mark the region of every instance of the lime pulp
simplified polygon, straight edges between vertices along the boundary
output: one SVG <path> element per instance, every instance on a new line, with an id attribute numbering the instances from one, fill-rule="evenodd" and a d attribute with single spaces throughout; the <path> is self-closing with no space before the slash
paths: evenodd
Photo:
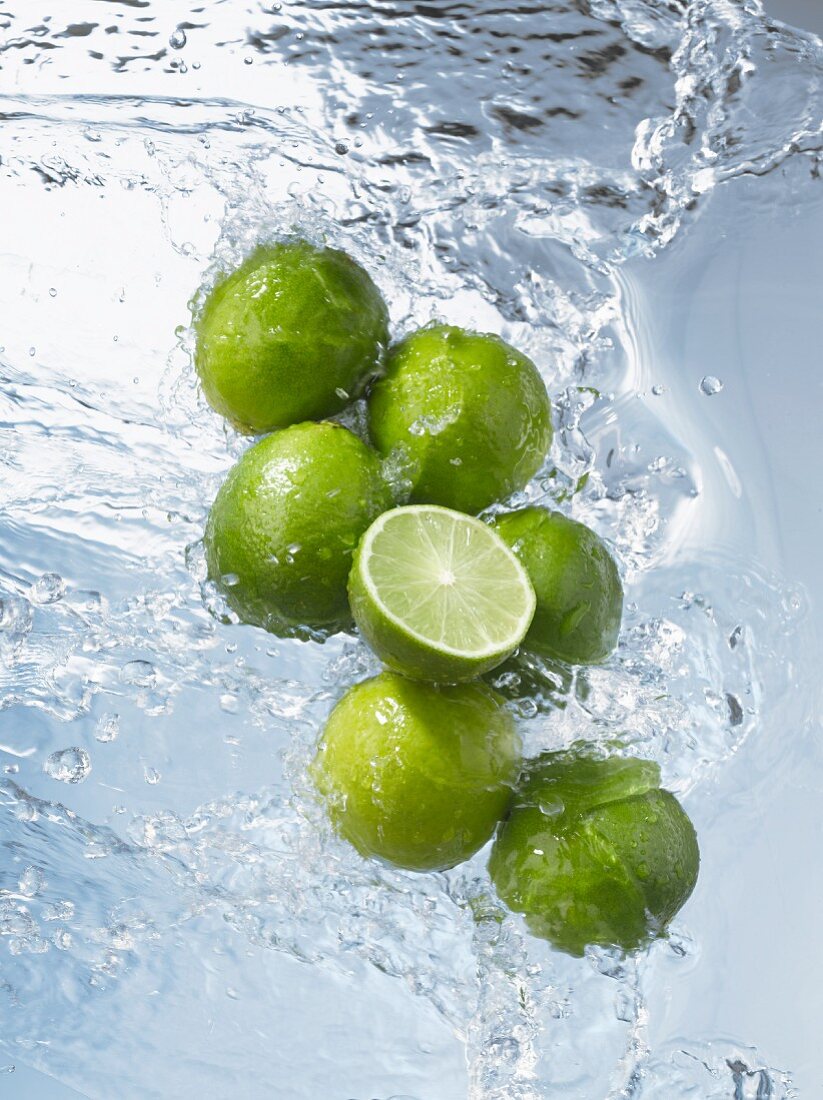
<path id="1" fill-rule="evenodd" d="M 534 614 L 535 596 L 527 576 L 514 554 L 489 526 L 467 515 L 437 506 L 410 505 L 382 514 L 369 528 L 358 547 L 349 581 L 351 609 L 362 634 L 385 664 L 412 678 L 448 683 L 469 680 L 501 663 L 521 642 Z"/>

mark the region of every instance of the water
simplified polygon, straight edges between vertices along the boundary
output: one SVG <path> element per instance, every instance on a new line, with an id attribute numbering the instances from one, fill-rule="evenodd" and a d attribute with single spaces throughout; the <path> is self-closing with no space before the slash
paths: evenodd
<path id="1" fill-rule="evenodd" d="M 813 577 L 813 531 L 804 524 L 814 497 L 799 475 L 809 386 L 757 375 L 754 364 L 792 361 L 792 336 L 768 331 L 779 247 L 756 253 L 746 243 L 782 207 L 776 239 L 820 225 L 821 46 L 812 36 L 770 22 L 755 2 L 175 5 L 87 1 L 73 6 L 71 24 L 43 4 L 14 0 L 3 7 L 3 126 L 0 132 L 0 978 L 3 1062 L 38 1067 L 88 1097 L 793 1097 L 823 1079 L 810 1057 L 786 1063 L 773 1000 L 805 982 L 806 1012 L 817 1020 L 813 924 L 793 915 L 792 886 L 810 877 L 802 859 L 790 888 L 767 878 L 740 910 L 749 840 L 782 796 L 805 783 L 813 808 L 817 755 L 808 731 L 819 706 L 810 597 L 796 581 Z M 192 377 L 188 298 L 259 237 L 297 227 L 344 247 L 370 268 L 390 303 L 395 332 L 436 317 L 500 332 L 536 359 L 554 398 L 558 438 L 549 463 L 523 496 L 554 501 L 597 528 L 614 546 L 628 588 L 621 649 L 605 667 L 575 677 L 567 707 L 557 710 L 556 690 L 532 689 L 517 702 L 528 751 L 616 733 L 659 764 L 698 825 L 703 873 L 695 895 L 665 943 L 628 962 L 595 951 L 586 961 L 566 960 L 499 911 L 484 871 L 484 854 L 446 875 L 414 876 L 366 865 L 332 837 L 314 803 L 304 773 L 319 725 L 334 699 L 376 666 L 354 639 L 338 637 L 321 648 L 221 623 L 202 572 L 202 523 L 221 478 L 245 445 L 204 404 Z M 765 839 L 777 867 L 796 858 L 815 859 L 813 812 Z M 749 255 L 770 278 L 760 311 L 737 302 Z M 774 930 L 808 929 L 782 957 Z M 761 444 L 757 433 L 778 431 L 783 447 Z M 762 997 L 771 1013 L 739 1008 Z"/>

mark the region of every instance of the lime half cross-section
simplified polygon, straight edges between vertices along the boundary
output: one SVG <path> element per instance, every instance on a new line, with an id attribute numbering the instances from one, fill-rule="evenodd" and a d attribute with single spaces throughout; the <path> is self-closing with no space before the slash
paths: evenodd
<path id="1" fill-rule="evenodd" d="M 357 626 L 380 658 L 391 668 L 415 679 L 449 683 L 467 681 L 497 666 L 518 647 L 530 625 L 535 609 L 535 594 L 525 570 L 508 546 L 489 526 L 462 513 L 438 506 L 412 505 L 387 511 L 372 523 L 357 548 L 349 581 L 350 604 Z"/>

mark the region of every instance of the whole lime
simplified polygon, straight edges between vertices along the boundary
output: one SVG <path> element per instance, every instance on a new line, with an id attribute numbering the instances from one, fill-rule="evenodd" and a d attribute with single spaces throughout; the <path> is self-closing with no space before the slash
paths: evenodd
<path id="1" fill-rule="evenodd" d="M 694 827 L 672 793 L 659 789 L 659 769 L 653 763 L 629 758 L 593 759 L 569 751 L 541 756 L 527 768 L 524 780 L 493 847 L 489 869 L 500 898 L 513 910 L 524 913 L 530 930 L 569 954 L 581 956 L 588 945 L 616 946 L 629 951 L 664 933 L 666 926 L 689 897 L 697 880 L 699 853 Z"/>
<path id="2" fill-rule="evenodd" d="M 372 388 L 368 405 L 369 428 L 373 443 L 384 456 L 392 456 L 411 485 L 411 501 L 438 504 L 472 514 L 522 488 L 541 466 L 552 440 L 550 403 L 543 380 L 532 361 L 496 336 L 435 323 L 408 336 L 389 352 L 385 376 Z"/>
<path id="3" fill-rule="evenodd" d="M 311 771 L 317 787 L 326 800 L 329 816 L 336 830 L 364 856 L 377 858 L 405 869 L 424 871 L 446 869 L 468 858 L 490 838 L 495 826 L 507 808 L 519 769 L 520 743 L 512 717 L 492 690 L 479 683 L 441 687 L 413 682 L 388 671 L 349 690 L 328 718 Z"/>
<path id="4" fill-rule="evenodd" d="M 283 635 L 334 631 L 350 623 L 346 586 L 354 549 L 372 519 L 392 504 L 389 489 L 382 477 L 379 457 L 350 431 L 334 423 L 310 423 L 297 425 L 266 437 L 246 451 L 227 476 L 216 497 L 208 519 L 204 537 L 209 576 L 220 587 L 232 609 L 245 621 Z"/>
<path id="5" fill-rule="evenodd" d="M 378 369 L 380 358 L 388 339 L 388 313 L 380 293 L 365 270 L 342 251 L 316 247 L 301 239 L 259 246 L 236 270 L 219 279 L 209 294 L 196 324 L 196 367 L 209 403 L 242 431 L 253 434 L 335 414 L 357 396 Z"/>
<path id="6" fill-rule="evenodd" d="M 600 537 L 586 526 L 559 513 L 535 506 L 495 517 L 491 524 L 512 549 L 525 567 L 536 593 L 537 607 L 523 646 L 537 653 L 573 664 L 587 664 L 604 660 L 614 648 L 619 633 L 623 600 L 622 586 L 615 562 Z"/>

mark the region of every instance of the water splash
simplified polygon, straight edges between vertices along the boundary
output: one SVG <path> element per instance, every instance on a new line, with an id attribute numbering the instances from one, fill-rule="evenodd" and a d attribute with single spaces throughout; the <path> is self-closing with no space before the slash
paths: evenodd
<path id="1" fill-rule="evenodd" d="M 695 458 L 632 392 L 633 331 L 618 270 L 626 261 L 664 249 L 700 212 L 714 187 L 739 175 L 767 175 L 791 159 L 810 179 L 819 171 L 822 49 L 815 38 L 769 22 L 755 0 L 593 0 L 588 4 L 476 4 L 214 5 L 206 26 L 201 12 L 118 5 L 107 22 L 60 25 L 11 0 L 3 58 L 16 78 L 3 102 L 0 185 L 9 215 L 5 345 L 0 351 L 4 542 L 0 551 L 0 706 L 4 713 L 3 749 L 19 770 L 1 785 L 0 935 L 7 949 L 0 992 L 5 1048 L 95 1095 L 149 1096 L 139 1036 L 153 1035 L 167 1090 L 218 1089 L 271 1060 L 251 1027 L 225 1051 L 194 1041 L 183 1067 L 149 1010 L 158 991 L 171 1005 L 198 976 L 187 951 L 262 952 L 321 967 L 345 982 L 374 971 L 431 1007 L 466 1043 L 469 1095 L 480 1100 L 557 1096 L 793 1095 L 790 1079 L 732 1042 L 689 1041 L 671 1052 L 651 1049 L 644 991 L 662 965 L 687 966 L 697 949 L 684 928 L 639 961 L 595 953 L 581 965 L 554 955 L 492 898 L 482 856 L 443 876 L 410 876 L 365 864 L 329 833 L 306 782 L 306 764 L 325 712 L 348 685 L 376 669 L 369 652 L 348 638 L 312 648 L 233 625 L 203 581 L 199 537 L 216 485 L 245 445 L 204 405 L 193 376 L 187 298 L 258 239 L 294 229 L 347 248 L 374 273 L 390 304 L 397 333 L 436 318 L 497 331 L 537 361 L 553 395 L 558 432 L 549 464 L 515 503 L 549 501 L 594 526 L 612 543 L 624 573 L 629 601 L 620 649 L 602 669 L 505 671 L 529 752 L 619 734 L 627 749 L 659 760 L 668 786 L 685 796 L 725 763 L 787 697 L 803 607 L 777 580 L 707 544 L 700 562 L 677 556 L 684 523 L 713 526 Z M 261 1002 L 250 966 L 238 959 L 221 1000 Z M 260 1088 L 283 1086 L 261 1067 Z M 84 76 L 96 94 L 72 95 Z"/>

